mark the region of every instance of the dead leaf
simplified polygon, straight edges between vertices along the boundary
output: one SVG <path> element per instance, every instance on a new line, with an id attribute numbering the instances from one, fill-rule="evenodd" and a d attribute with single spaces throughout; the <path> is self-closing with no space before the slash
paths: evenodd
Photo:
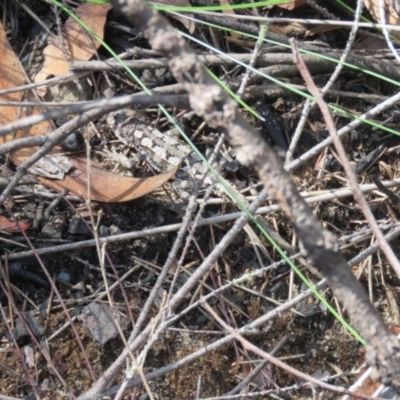
<path id="1" fill-rule="evenodd" d="M 307 37 L 316 35 L 340 29 L 342 28 L 340 26 L 328 25 L 321 25 L 317 26 L 308 28 L 305 30 L 305 34 Z"/>
<path id="2" fill-rule="evenodd" d="M 182 23 L 191 34 L 193 34 L 196 26 L 195 21 L 192 20 L 179 15 L 173 14 L 169 14 L 169 16 L 177 20 Z M 172 6 L 191 7 L 191 3 L 187 0 L 158 0 L 157 3 L 165 5 Z M 185 14 L 188 16 L 192 18 L 193 18 L 193 14 Z"/>
<path id="3" fill-rule="evenodd" d="M 390 0 L 384 0 L 385 8 L 384 6 L 385 12 L 385 23 L 391 25 L 400 25 L 400 17 L 390 4 Z M 365 0 L 364 3 L 366 8 L 367 8 L 371 15 L 377 22 L 381 23 L 379 8 L 379 0 Z M 396 38 L 400 38 L 400 31 L 393 31 L 389 33 Z"/>
<path id="4" fill-rule="evenodd" d="M 135 199 L 151 192 L 160 187 L 176 173 L 176 169 L 164 174 L 146 178 L 134 178 L 115 174 L 106 171 L 98 164 L 91 162 L 91 180 L 90 193 L 88 194 L 87 184 L 88 180 L 87 171 L 87 161 L 85 156 L 76 156 L 68 158 L 72 165 L 72 172 L 65 176 L 65 180 L 54 180 L 43 178 L 39 179 L 47 186 L 60 191 L 67 189 L 73 194 L 104 202 L 121 202 Z M 13 88 L 25 84 L 25 78 L 22 67 L 9 44 L 2 24 L 0 23 L 0 76 L 0 90 Z M 0 145 L 16 138 L 45 134 L 52 131 L 53 127 L 50 122 L 46 121 L 30 128 L 0 138 Z M 41 113 L 41 110 L 30 110 L 22 112 L 18 107 L 12 107 L 0 106 L 0 125 L 4 125 L 17 120 L 29 114 Z M 33 154 L 38 148 L 26 148 L 14 152 L 10 155 L 11 161 L 18 166 Z M 0 101 L 21 101 L 23 95 L 19 92 L 1 96 Z M 8 232 L 19 231 L 14 221 L 12 226 L 4 225 Z M 60 149 L 56 148 L 54 152 L 59 153 Z M 77 171 L 81 172 L 76 176 Z"/>
<path id="5" fill-rule="evenodd" d="M 322 169 L 324 165 L 325 153 L 323 152 L 321 153 L 320 153 L 314 165 L 314 170 L 318 171 Z"/>
<path id="6" fill-rule="evenodd" d="M 378 163 L 378 165 L 384 169 L 389 177 L 389 179 L 394 179 L 395 175 L 395 171 L 394 173 L 392 166 L 388 164 L 381 160 Z"/>
<path id="7" fill-rule="evenodd" d="M 106 171 L 99 164 L 92 163 L 90 178 L 91 183 L 89 194 L 87 184 L 88 180 L 87 171 L 87 159 L 81 156 L 74 156 L 69 158 L 74 167 L 82 172 L 77 178 L 67 174 L 63 181 L 55 180 L 39 177 L 38 178 L 43 184 L 56 190 L 61 191 L 66 187 L 74 194 L 102 202 L 122 202 L 132 200 L 143 196 L 155 190 L 164 184 L 173 177 L 177 170 L 175 169 L 166 173 L 151 177 L 141 178 L 134 178 L 116 174 Z"/>
<path id="8" fill-rule="evenodd" d="M 235 11 L 233 9 L 229 8 L 222 10 L 222 13 L 233 15 L 235 14 Z M 223 6 L 230 6 L 229 0 L 220 0 L 220 5 Z M 239 34 L 234 32 L 230 32 L 231 36 L 235 38 L 241 38 L 242 35 Z"/>
<path id="9" fill-rule="evenodd" d="M 353 49 L 358 50 L 380 50 L 386 46 L 386 42 L 384 38 L 382 37 L 370 36 L 366 36 L 363 38 L 353 46 Z"/>
<path id="10" fill-rule="evenodd" d="M 356 394 L 358 394 L 368 396 L 372 396 L 375 391 L 379 388 L 380 384 L 379 382 L 375 381 L 370 378 L 366 378 L 368 379 L 365 379 L 361 387 L 357 389 Z"/>
<path id="11" fill-rule="evenodd" d="M 394 334 L 395 335 L 399 335 L 400 333 L 400 326 L 394 325 L 393 325 L 389 326 L 389 328 L 390 332 Z"/>
<path id="12" fill-rule="evenodd" d="M 9 220 L 5 217 L 1 215 L 0 216 L 0 231 L 8 233 L 18 233 L 22 231 L 26 231 L 30 226 L 30 224 L 28 223 L 23 222 L 19 221 L 19 222 Z"/>
<path id="13" fill-rule="evenodd" d="M 277 4 L 276 6 L 280 8 L 289 10 L 293 10 L 298 7 L 302 6 L 306 4 L 306 1 L 304 0 L 294 0 L 284 3 Z"/>
<path id="14" fill-rule="evenodd" d="M 69 64 L 65 57 L 62 44 L 63 42 L 71 61 L 87 61 L 93 56 L 95 49 L 100 46 L 100 42 L 91 35 L 74 19 L 70 16 L 62 29 L 62 39 L 59 35 L 54 43 L 47 46 L 44 50 L 45 61 L 43 66 L 35 78 L 35 82 L 40 82 L 45 80 L 50 76 L 59 76 L 69 72 Z M 103 40 L 104 34 L 104 28 L 108 11 L 111 9 L 111 6 L 92 3 L 84 3 L 75 10 L 75 15 L 99 37 Z M 39 95 L 44 95 L 46 91 L 42 90 Z"/>
<path id="15" fill-rule="evenodd" d="M 0 52 L 1 56 L 0 61 L 0 89 L 5 90 L 10 89 L 25 83 L 25 77 L 22 68 L 18 59 L 15 55 L 7 39 L 3 26 L 0 24 Z M 3 107 L 0 108 L 0 124 L 4 125 L 12 121 L 19 119 L 21 114 L 20 110 L 16 107 Z M 21 92 L 15 92 L 1 96 L 1 101 L 21 101 L 22 97 Z M 4 136 L 0 140 L 4 141 Z"/>

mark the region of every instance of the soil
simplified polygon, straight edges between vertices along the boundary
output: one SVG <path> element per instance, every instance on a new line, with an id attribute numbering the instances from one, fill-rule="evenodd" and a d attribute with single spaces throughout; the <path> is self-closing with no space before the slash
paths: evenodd
<path id="1" fill-rule="evenodd" d="M 1 395 L 24 399 L 69 399 L 83 395 L 114 362 L 125 347 L 122 335 L 127 339 L 140 316 L 147 299 L 176 241 L 176 231 L 165 232 L 107 244 L 103 271 L 99 259 L 99 248 L 88 246 L 40 256 L 40 263 L 35 256 L 2 262 L 2 271 L 9 271 L 9 278 L 2 275 L 0 295 L 2 317 L 0 321 L 0 357 Z M 181 317 L 132 355 L 141 362 L 140 372 L 145 374 L 161 371 L 158 377 L 148 380 L 148 389 L 156 399 L 221 398 L 246 378 L 262 359 L 248 351 L 237 341 L 231 341 L 210 352 L 206 349 L 227 334 L 223 327 L 200 305 L 185 313 L 186 307 L 228 282 L 282 260 L 279 255 L 262 235 L 258 235 L 260 243 L 243 231 L 235 239 L 203 278 L 169 317 L 182 313 Z M 364 360 L 363 347 L 331 314 L 315 297 L 309 298 L 245 334 L 246 339 L 270 354 L 283 338 L 287 339 L 276 355 L 289 365 L 307 374 L 336 386 L 348 388 L 357 378 Z M 60 199 L 48 216 L 37 218 L 39 209 L 47 209 L 56 196 L 54 191 L 40 187 L 55 197 L 50 199 L 34 194 L 26 195 L 20 190 L 15 190 L 4 214 L 32 224 L 25 234 L 1 233 L 2 255 L 11 255 L 29 249 L 30 244 L 36 249 L 65 244 L 75 244 L 93 238 L 93 225 L 87 203 L 81 198 Z M 306 286 L 292 273 L 285 262 L 264 271 L 261 275 L 231 286 L 208 300 L 214 312 L 233 328 L 243 327 L 306 290 Z M 181 223 L 186 207 L 186 200 L 176 199 L 176 194 L 167 184 L 156 193 L 125 203 L 92 202 L 91 208 L 100 236 L 134 232 Z M 184 251 L 184 240 L 143 324 L 159 322 L 159 307 L 188 281 L 190 275 L 223 238 L 235 221 L 197 226 L 190 244 Z M 359 183 L 370 183 L 370 175 L 375 174 L 384 180 L 398 177 L 398 137 L 365 124 L 343 139 L 349 157 L 356 166 L 378 146 L 384 145 L 386 152 L 365 171 L 359 174 Z M 398 307 L 400 282 L 384 258 L 376 254 L 353 268 L 387 323 L 396 327 L 400 322 Z M 260 392 L 257 398 L 303 399 L 311 398 L 338 399 L 338 394 L 314 388 L 285 370 L 269 364 L 239 393 Z M 351 69 L 344 69 L 334 84 L 334 90 L 366 96 L 359 98 L 327 93 L 326 100 L 358 116 L 371 108 L 370 95 L 390 96 L 398 90 L 395 85 Z M 324 162 L 313 158 L 291 173 L 300 191 L 330 191 L 347 186 L 345 175 L 334 150 L 329 148 Z M 367 226 L 362 212 L 350 196 L 312 205 L 314 212 L 326 227 L 341 238 L 360 232 Z M 42 34 L 41 28 L 15 1 L 0 7 L 9 42 L 25 68 L 27 57 L 33 50 L 35 37 Z M 105 345 L 95 341 L 81 319 L 82 310 L 94 301 L 104 304 L 130 323 Z M 292 93 L 274 97 L 265 95 L 263 100 L 275 116 L 288 144 L 299 121 L 304 99 Z M 110 14 L 105 30 L 105 40 L 118 54 L 135 46 L 148 50 L 148 43 L 139 35 L 116 28 L 116 24 L 129 28 L 125 20 Z M 105 162 L 100 153 L 104 145 L 119 154 L 125 149 L 99 118 L 83 130 L 84 137 L 90 130 L 93 160 Z M 319 109 L 314 108 L 309 115 L 295 153 L 295 159 L 328 135 Z M 90 78 L 92 87 L 102 91 L 112 82 L 115 96 L 140 91 L 125 72 L 114 71 L 108 74 L 94 72 Z M 333 49 L 344 49 L 349 31 L 342 27 L 311 35 L 309 25 L 287 34 L 311 43 L 322 42 Z M 197 24 L 195 34 L 198 39 L 220 42 L 225 52 L 249 53 L 246 41 Z M 202 121 L 194 116 L 182 121 L 197 147 L 204 153 L 219 137 L 208 127 L 195 134 Z M 237 171 L 225 173 L 226 179 L 240 190 L 251 187 L 246 195 L 256 196 L 261 190 L 256 173 L 241 167 Z M 366 196 L 379 224 L 396 222 L 399 215 L 377 192 L 367 192 Z M 57 34 L 53 8 L 45 2 L 34 0 L 20 0 Z M 205 207 L 202 218 L 224 215 L 238 210 L 226 196 L 212 194 L 214 202 Z M 281 211 L 264 216 L 284 239 L 298 249 L 291 227 Z M 291 11 L 273 7 L 268 16 L 300 18 L 323 18 L 315 9 L 305 5 Z M 166 69 L 138 72 L 147 83 L 156 87 L 173 84 L 174 80 Z M 30 311 L 43 330 L 38 335 L 14 330 L 20 317 Z M 343 251 L 349 261 L 371 245 L 371 235 L 347 247 Z M 398 122 L 396 106 L 375 117 L 377 122 L 396 129 Z M 126 390 L 123 399 L 149 399 L 145 386 L 140 385 Z M 44 42 L 36 50 L 35 61 L 26 72 L 31 77 L 40 68 Z M 350 15 L 330 2 L 319 2 L 338 18 L 351 19 Z M 205 350 L 190 362 L 164 372 L 163 368 L 180 361 L 201 349 Z M 111 382 L 110 397 L 115 395 L 114 386 L 123 382 L 129 361 Z M 327 288 L 322 293 L 326 300 L 346 318 L 346 314 Z M 16 167 L 2 157 L 1 177 L 14 174 Z M 213 72 L 222 78 L 235 75 L 231 67 L 212 67 Z M 318 86 L 324 86 L 332 73 L 318 72 L 312 75 Z M 254 117 L 247 117 L 274 146 L 273 139 Z M 273 24 L 272 33 L 296 28 L 290 24 Z M 138 176 L 151 176 L 151 168 L 144 161 Z M 297 75 L 283 78 L 291 84 L 304 84 Z M 158 111 L 154 108 L 146 108 L 151 119 L 159 121 Z M 336 116 L 337 129 L 349 123 L 347 118 Z M 174 273 L 183 252 L 185 257 L 175 283 Z M 109 287 L 115 283 L 110 295 L 99 296 L 105 291 L 104 275 Z M 53 279 L 60 293 L 60 298 L 50 286 L 47 275 Z M 320 279 L 305 269 L 309 280 L 315 285 Z M 179 21 L 170 18 L 171 23 L 180 29 L 186 29 Z M 255 94 L 246 98 L 251 106 L 258 100 Z M 108 54 L 101 47 L 99 57 L 106 60 Z M 397 255 L 400 250 L 397 241 L 391 244 Z M 164 132 L 167 128 L 162 119 L 158 125 Z M 104 163 L 104 167 L 114 171 L 115 165 Z M 234 157 L 234 152 L 227 145 L 226 152 Z M 62 12 L 59 16 L 64 23 L 67 16 Z"/>

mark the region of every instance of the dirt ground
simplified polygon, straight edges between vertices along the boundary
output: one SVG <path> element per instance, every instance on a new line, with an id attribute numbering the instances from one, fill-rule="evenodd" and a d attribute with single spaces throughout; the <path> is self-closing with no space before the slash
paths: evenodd
<path id="1" fill-rule="evenodd" d="M 3 229 L 0 235 L 2 250 L 0 345 L 1 396 L 23 399 L 75 399 L 87 392 L 118 358 L 138 321 L 152 331 L 120 367 L 100 398 L 113 398 L 135 360 L 141 365 L 131 376 L 134 382 L 146 375 L 146 384 L 131 384 L 121 399 L 221 399 L 232 398 L 299 399 L 335 399 L 340 395 L 309 384 L 282 368 L 266 363 L 261 371 L 231 397 L 227 394 L 252 373 L 263 360 L 233 339 L 222 343 L 229 333 L 200 303 L 190 308 L 200 297 L 215 293 L 206 300 L 216 314 L 232 328 L 246 328 L 242 335 L 260 349 L 275 356 L 291 367 L 338 388 L 348 388 L 359 378 L 364 361 L 364 348 L 313 295 L 273 315 L 276 307 L 284 306 L 308 289 L 253 224 L 238 234 L 209 270 L 171 311 L 167 302 L 185 286 L 199 266 L 224 238 L 235 222 L 235 218 L 202 223 L 194 229 L 187 229 L 176 254 L 170 260 L 179 227 L 188 208 L 188 201 L 173 185 L 185 171 L 179 170 L 174 178 L 146 196 L 123 202 L 86 201 L 71 191 L 63 195 L 35 181 L 35 186 L 22 185 L 13 190 L 2 211 L 2 216 L 30 224 L 24 233 L 11 233 Z M 368 184 L 375 175 L 382 181 L 399 178 L 399 137 L 379 129 L 380 125 L 396 130 L 399 118 L 396 105 L 372 117 L 377 126 L 363 124 L 342 140 L 358 175 L 360 185 Z M 50 39 L 43 40 L 43 29 L 26 10 L 32 11 L 56 36 L 58 32 L 54 8 L 42 0 L 23 0 L 0 5 L 2 19 L 9 43 L 31 79 L 39 71 L 43 62 L 43 52 Z M 90 147 L 89 156 L 106 171 L 142 179 L 161 173 L 140 152 L 128 147 L 107 123 L 107 117 L 102 115 L 76 133 Z M 245 111 L 246 117 L 284 157 L 300 119 L 305 99 L 295 93 L 278 89 L 274 92 L 266 83 L 250 79 L 245 99 L 250 106 L 268 113 L 284 140 L 276 139 L 272 127 L 261 123 Z M 346 258 L 350 260 L 374 244 L 364 216 L 352 197 L 347 196 L 311 203 L 312 210 L 326 228 L 337 235 Z M 328 102 L 358 116 L 399 90 L 396 85 L 356 69 L 344 68 L 325 97 Z M 382 255 L 375 252 L 352 267 L 387 324 L 395 328 L 400 323 L 398 306 L 400 281 Z M 309 196 L 334 192 L 349 186 L 335 150 L 329 147 L 290 172 L 300 192 L 308 192 Z M 271 24 L 269 32 L 282 40 L 293 36 L 302 43 L 322 43 L 320 52 L 335 51 L 339 58 L 348 39 L 349 29 L 343 28 L 313 30 L 312 24 Z M 134 48 L 140 49 L 133 59 L 155 60 L 146 40 L 123 20 L 109 12 L 105 26 L 105 41 L 119 54 Z M 117 95 L 141 92 L 140 88 L 125 71 L 120 69 L 106 72 L 93 72 L 85 78 L 91 88 L 89 99 L 104 97 L 107 88 Z M 263 190 L 255 172 L 235 164 L 235 153 L 226 143 L 221 151 L 235 167 L 221 171 L 227 181 L 250 202 Z M 194 34 L 198 39 L 220 47 L 226 53 L 251 54 L 255 41 L 196 23 Z M 220 136 L 187 110 L 169 107 L 201 153 L 205 154 L 216 145 Z M 315 106 L 309 114 L 292 158 L 297 159 L 328 136 L 320 111 Z M 375 217 L 386 233 L 398 225 L 399 212 L 381 192 L 369 190 L 365 194 Z M 218 218 L 239 211 L 238 206 L 222 190 L 214 190 L 200 218 Z M 265 221 L 298 253 L 298 239 L 281 210 L 264 214 Z M 172 86 L 175 82 L 167 68 L 149 68 L 135 71 L 152 89 Z M 273 7 L 267 12 L 270 17 L 305 18 L 327 18 L 309 4 L 290 10 Z M 244 68 L 235 66 L 210 66 L 213 73 L 232 86 L 243 78 Z M 172 127 L 154 106 L 142 107 L 152 124 L 164 133 Z M 128 169 L 108 159 L 109 153 L 130 158 L 135 151 L 141 157 L 139 170 Z M 353 16 L 332 1 L 316 3 L 338 19 L 351 20 Z M 165 264 L 168 272 L 148 311 L 144 311 L 146 302 Z M 12 177 L 18 169 L 5 154 L 1 159 L 0 178 Z M 299 75 L 281 69 L 275 75 L 290 85 L 305 85 Z M 319 292 L 346 320 L 347 314 L 326 286 Z M 367 59 L 366 48 L 358 44 L 370 36 L 361 29 L 352 55 Z M 315 83 L 321 88 L 328 81 L 333 70 L 312 70 Z M 312 269 L 305 269 L 297 257 L 294 262 L 314 285 L 321 281 Z M 376 53 L 378 59 L 394 63 L 383 43 Z M 116 236 L 117 240 L 98 247 L 89 240 Z M 200 187 L 196 209 L 200 209 L 208 187 L 206 183 Z M 335 114 L 337 129 L 347 126 L 349 118 Z M 378 384 L 371 381 L 363 393 L 371 395 Z M 188 27 L 169 16 L 174 26 L 187 32 Z M 97 55 L 102 61 L 110 57 L 101 46 Z M 64 25 L 68 14 L 59 12 L 59 24 Z M 157 327 L 176 317 L 174 322 L 158 332 Z M 396 255 L 400 250 L 397 239 L 391 243 Z M 250 325 L 266 315 L 271 317 L 261 324 Z M 72 150 L 74 154 L 86 154 L 84 147 Z M 255 25 L 243 22 L 243 29 L 253 30 Z M 121 240 L 118 235 L 133 233 L 138 234 Z M 208 52 L 197 44 L 192 44 L 198 52 Z M 41 254 L 21 254 L 32 248 Z M 95 302 L 101 305 L 96 311 L 88 307 Z M 49 284 L 48 276 L 52 279 L 59 293 Z M 39 252 L 53 246 L 60 250 Z M 290 54 L 288 49 L 270 51 Z M 188 235 L 193 237 L 186 247 Z M 275 203 L 269 199 L 264 206 Z M 263 16 L 268 9 L 260 8 Z"/>

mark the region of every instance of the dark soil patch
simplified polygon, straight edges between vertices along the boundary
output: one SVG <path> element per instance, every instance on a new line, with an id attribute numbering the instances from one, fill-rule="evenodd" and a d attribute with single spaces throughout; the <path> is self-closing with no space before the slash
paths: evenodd
<path id="1" fill-rule="evenodd" d="M 110 296 L 114 307 L 130 320 L 130 326 L 124 333 L 126 340 L 136 323 L 176 240 L 176 229 L 106 245 L 103 273 L 97 249 L 93 246 L 40 256 L 43 266 L 56 282 L 61 298 L 54 294 L 36 257 L 32 256 L 9 262 L 10 279 L 2 279 L 0 294 L 3 317 L 0 324 L 2 395 L 30 399 L 35 395 L 48 399 L 67 399 L 79 396 L 91 388 L 94 382 L 77 338 L 68 324 L 53 340 L 48 339 L 69 321 L 59 302 L 64 302 L 71 317 L 78 316 L 86 305 L 95 300 L 108 304 L 107 296 L 99 297 L 105 290 L 104 273 L 109 287 L 115 283 Z M 234 223 L 229 221 L 197 227 L 193 235 L 194 239 L 187 248 L 181 270 L 174 277 L 179 258 L 184 251 L 184 240 L 142 326 L 154 321 L 155 326 L 182 311 L 182 316 L 157 337 L 149 339 L 148 353 L 142 365 L 142 373 L 147 374 L 177 363 L 200 349 L 205 349 L 228 334 L 200 306 L 185 312 L 193 302 L 233 280 L 280 261 L 281 257 L 260 234 L 260 242 L 242 231 L 174 312 L 160 316 L 159 307 L 182 288 L 199 265 L 218 244 Z M 311 298 L 287 311 L 281 312 L 261 326 L 244 333 L 245 337 L 264 351 L 271 352 L 284 336 L 287 344 L 275 355 L 300 371 L 340 387 L 349 387 L 356 378 L 356 371 L 364 361 L 360 345 L 316 299 Z M 260 359 L 247 351 L 235 340 L 194 359 L 149 381 L 149 386 L 156 399 L 218 398 L 232 389 L 258 365 Z M 218 293 L 208 301 L 218 315 L 233 328 L 242 328 L 307 289 L 300 279 L 290 275 L 289 267 L 282 263 L 264 271 L 262 275 L 244 280 Z M 35 193 L 27 194 L 19 187 L 8 202 L 8 216 L 33 222 L 26 234 L 35 249 L 93 239 L 93 228 L 86 202 L 71 198 L 68 202 L 61 200 L 47 217 L 39 209 L 46 210 L 54 199 Z M 157 193 L 130 202 L 115 204 L 92 203 L 91 207 L 100 236 L 109 236 L 181 223 L 188 201 L 177 198 L 174 187 L 168 184 Z M 398 176 L 398 137 L 365 124 L 342 139 L 356 168 L 376 148 L 383 145 L 386 152 L 359 176 L 359 183 L 369 183 L 371 174 L 379 175 L 382 180 Z M 326 95 L 326 100 L 358 116 L 372 108 L 368 95 L 390 96 L 399 89 L 394 85 L 346 68 L 335 82 L 334 90 Z M 398 299 L 399 280 L 381 257 L 372 256 L 370 266 L 364 261 L 354 268 L 386 321 L 394 325 L 399 324 Z M 324 193 L 346 187 L 347 183 L 335 151 L 328 149 L 294 171 L 292 175 L 300 191 Z M 342 238 L 362 231 L 366 224 L 362 213 L 350 196 L 312 205 L 314 212 L 326 227 Z M 34 38 L 42 34 L 40 26 L 16 3 L 11 3 L 0 9 L 10 43 L 27 68 L 26 57 L 34 50 Z M 103 346 L 93 341 L 77 319 L 74 323 L 96 380 L 110 367 L 126 346 L 119 336 Z M 254 380 L 245 390 L 275 390 L 281 398 L 302 399 L 312 397 L 310 388 L 288 372 L 268 365 L 262 382 Z M 263 100 L 277 119 L 282 134 L 290 141 L 300 118 L 303 99 L 292 93 L 275 96 L 264 91 Z M 147 42 L 140 36 L 132 36 L 122 19 L 111 16 L 106 31 L 106 40 L 118 53 L 136 47 L 149 51 Z M 298 157 L 328 136 L 319 110 L 315 108 L 309 115 L 294 155 Z M 125 72 L 113 71 L 107 75 L 95 72 L 91 78 L 91 86 L 101 93 L 111 81 L 115 95 L 141 91 Z M 98 132 L 90 137 L 93 159 L 105 161 L 100 152 L 106 148 L 120 154 L 127 150 L 104 124 L 104 118 L 93 122 Z M 13 340 L 7 332 L 16 325 L 17 312 L 32 311 L 44 330 L 37 343 L 29 337 Z M 205 153 L 217 143 L 218 135 L 207 127 L 196 132 L 202 121 L 186 114 L 180 121 L 201 151 Z M 345 28 L 312 35 L 304 27 L 291 35 L 302 41 L 322 42 L 334 49 L 343 49 L 349 35 Z M 238 190 L 249 189 L 244 195 L 257 196 L 261 190 L 255 173 L 239 166 L 236 172 L 225 172 L 228 181 Z M 202 40 L 217 41 L 225 52 L 248 53 L 249 49 L 245 41 L 229 39 L 199 24 L 195 35 Z M 203 217 L 215 217 L 237 211 L 237 207 L 224 195 L 214 191 L 210 204 L 205 207 Z M 368 192 L 366 196 L 379 223 L 388 224 L 398 217 L 398 211 L 389 209 L 376 192 Z M 268 213 L 265 218 L 287 242 L 297 244 L 291 227 L 281 212 Z M 1 234 L 3 255 L 29 250 L 28 240 L 22 235 Z M 22 0 L 31 9 L 57 34 L 52 8 L 40 0 Z M 136 71 L 155 88 L 175 83 L 167 70 Z M 322 18 L 313 8 L 306 6 L 291 12 L 274 8 L 270 15 L 298 18 Z M 371 235 L 343 249 L 349 260 L 370 245 Z M 398 120 L 394 108 L 377 115 L 378 124 L 389 119 L 385 126 L 397 128 Z M 220 66 L 209 68 L 220 78 L 234 77 L 243 71 Z M 148 114 L 164 133 L 168 125 L 154 109 L 147 109 Z M 141 385 L 129 391 L 125 398 L 146 398 L 146 390 Z M 331 72 L 314 72 L 315 82 L 321 87 L 330 79 Z M 252 105 L 261 97 L 256 91 L 262 84 L 250 83 L 248 88 L 255 94 L 245 99 Z M 12 175 L 16 168 L 3 158 L 0 176 Z M 37 60 L 27 72 L 31 77 L 39 67 L 45 41 L 37 51 Z M 272 145 L 278 145 L 255 118 L 248 116 L 249 121 L 261 130 Z M 152 166 L 141 161 L 139 176 L 152 175 Z M 328 2 L 327 8 L 339 17 L 350 19 L 343 10 L 339 11 Z M 332 306 L 338 307 L 330 291 L 326 290 L 322 294 Z M 348 117 L 336 117 L 337 129 L 349 124 Z M 304 84 L 298 76 L 285 76 L 291 84 Z M 113 385 L 123 382 L 124 372 L 120 371 Z M 366 98 L 348 97 L 345 93 L 362 93 Z M 316 285 L 318 278 L 305 270 L 311 282 Z M 279 27 L 271 26 L 271 33 L 282 31 L 286 24 Z M 140 358 L 146 341 L 133 355 Z M 99 58 L 107 58 L 105 49 L 99 49 Z M 228 145 L 224 156 L 235 156 Z M 206 189 L 202 188 L 198 203 L 199 208 Z M 324 400 L 337 396 L 323 392 Z M 170 20 L 174 25 L 182 29 L 180 22 Z M 58 371 L 66 385 L 61 382 L 54 370 Z M 394 250 L 399 253 L 398 245 L 393 243 Z M 43 354 L 48 354 L 52 367 Z M 77 229 L 76 219 L 82 222 Z"/>

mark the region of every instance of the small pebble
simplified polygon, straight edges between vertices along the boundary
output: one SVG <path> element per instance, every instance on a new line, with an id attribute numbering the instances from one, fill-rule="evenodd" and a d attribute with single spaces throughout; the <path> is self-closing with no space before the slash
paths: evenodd
<path id="1" fill-rule="evenodd" d="M 68 229 L 68 233 L 75 235 L 87 235 L 91 232 L 90 231 L 88 227 L 82 219 L 78 218 L 72 218 L 70 221 L 69 227 Z"/>
<path id="2" fill-rule="evenodd" d="M 99 233 L 100 237 L 105 237 L 110 236 L 110 234 L 109 230 L 106 226 L 102 225 L 100 225 L 99 229 Z"/>
<path id="3" fill-rule="evenodd" d="M 58 273 L 57 277 L 61 280 L 68 282 L 72 281 L 71 280 L 71 276 L 68 272 L 64 271 L 63 271 L 59 273 Z"/>
<path id="4" fill-rule="evenodd" d="M 66 151 L 79 151 L 84 149 L 85 148 L 85 144 L 84 139 L 81 133 L 77 132 L 73 132 L 66 137 L 60 142 L 60 146 Z"/>
<path id="5" fill-rule="evenodd" d="M 236 161 L 229 161 L 223 164 L 223 169 L 227 172 L 232 173 L 236 173 L 239 169 L 240 166 L 238 162 Z"/>

